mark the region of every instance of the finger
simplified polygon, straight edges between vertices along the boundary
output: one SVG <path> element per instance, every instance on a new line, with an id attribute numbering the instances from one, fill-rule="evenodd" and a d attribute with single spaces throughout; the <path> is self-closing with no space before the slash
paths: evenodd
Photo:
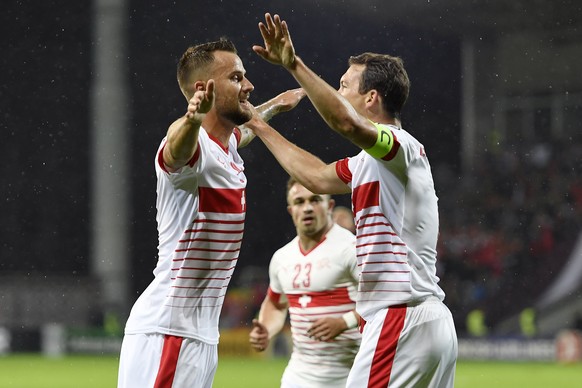
<path id="1" fill-rule="evenodd" d="M 275 35 L 278 37 L 280 37 L 282 33 L 281 21 L 280 16 L 276 14 L 273 21 L 274 23 Z"/>
<path id="2" fill-rule="evenodd" d="M 273 19 L 270 14 L 271 13 L 266 13 L 265 16 L 267 26 L 270 31 L 274 31 L 275 29 L 275 25 Z M 277 15 L 274 16 L 277 17 Z"/>
<path id="3" fill-rule="evenodd" d="M 266 53 L 266 49 L 261 46 L 255 45 L 251 47 L 253 48 L 252 49 L 255 53 L 264 58 L 267 54 Z"/>
<path id="4" fill-rule="evenodd" d="M 266 338 L 268 334 L 267 330 L 264 324 L 263 324 L 256 319 L 253 319 L 252 324 L 253 324 L 254 330 L 256 330 L 258 338 L 262 338 L 260 337 Z"/>
<path id="5" fill-rule="evenodd" d="M 203 91 L 205 87 L 205 85 L 203 81 L 196 81 L 194 85 L 194 89 L 197 91 Z"/>
<path id="6" fill-rule="evenodd" d="M 267 26 L 261 22 L 259 24 L 259 29 L 263 38 L 265 41 L 269 40 L 271 34 L 270 33 Z"/>
<path id="7" fill-rule="evenodd" d="M 283 36 L 289 40 L 290 40 L 289 38 L 290 36 L 287 24 L 285 21 L 282 21 L 281 26 L 281 28 Z"/>

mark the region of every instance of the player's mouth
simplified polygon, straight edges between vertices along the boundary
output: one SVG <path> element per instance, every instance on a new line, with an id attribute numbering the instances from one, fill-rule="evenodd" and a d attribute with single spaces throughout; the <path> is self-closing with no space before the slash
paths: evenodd
<path id="1" fill-rule="evenodd" d="M 313 224 L 315 222 L 315 218 L 313 217 L 304 217 L 306 218 L 302 218 L 304 219 L 302 220 L 304 224 L 309 225 Z"/>
<path id="2" fill-rule="evenodd" d="M 251 108 L 251 104 L 249 103 L 248 98 L 243 99 L 239 100 L 239 104 L 240 104 L 242 108 L 246 109 L 250 109 Z"/>

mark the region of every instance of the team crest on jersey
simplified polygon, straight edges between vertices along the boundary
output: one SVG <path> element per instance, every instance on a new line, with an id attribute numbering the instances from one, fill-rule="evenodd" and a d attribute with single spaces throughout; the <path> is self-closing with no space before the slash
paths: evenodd
<path id="1" fill-rule="evenodd" d="M 231 160 L 230 165 L 237 173 L 238 174 L 239 174 L 244 170 L 240 168 L 235 164 Z"/>
<path id="2" fill-rule="evenodd" d="M 328 258 L 323 258 L 319 260 L 318 260 L 316 264 L 317 269 L 320 269 L 331 268 L 331 260 Z"/>

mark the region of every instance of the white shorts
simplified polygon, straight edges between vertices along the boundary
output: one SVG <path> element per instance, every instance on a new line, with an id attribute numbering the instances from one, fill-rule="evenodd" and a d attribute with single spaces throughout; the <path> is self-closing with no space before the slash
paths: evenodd
<path id="1" fill-rule="evenodd" d="M 320 365 L 309 363 L 299 360 L 292 356 L 281 378 L 281 388 L 346 388 L 346 381 L 350 368 L 346 366 L 345 368 L 333 368 L 327 367 L 322 369 Z"/>
<path id="2" fill-rule="evenodd" d="M 349 375 L 346 388 L 426 387 L 453 387 L 458 349 L 457 337 L 452 316 L 448 308 L 439 300 L 433 297 L 415 306 L 395 306 L 378 311 L 372 320 L 366 322 L 363 331 L 362 342 Z"/>
<path id="3" fill-rule="evenodd" d="M 193 339 L 159 334 L 132 334 L 124 336 L 121 350 L 118 377 L 118 388 L 157 388 L 188 387 L 211 388 L 217 365 L 218 358 L 217 351 L 217 345 L 211 345 Z"/>

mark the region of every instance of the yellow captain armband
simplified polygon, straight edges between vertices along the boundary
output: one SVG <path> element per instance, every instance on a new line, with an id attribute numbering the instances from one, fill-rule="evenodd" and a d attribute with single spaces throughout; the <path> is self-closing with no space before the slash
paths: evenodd
<path id="1" fill-rule="evenodd" d="M 389 153 L 392 149 L 394 140 L 392 131 L 388 128 L 374 122 L 370 121 L 376 128 L 378 132 L 377 142 L 371 147 L 364 150 L 369 154 L 375 158 L 381 159 Z"/>

